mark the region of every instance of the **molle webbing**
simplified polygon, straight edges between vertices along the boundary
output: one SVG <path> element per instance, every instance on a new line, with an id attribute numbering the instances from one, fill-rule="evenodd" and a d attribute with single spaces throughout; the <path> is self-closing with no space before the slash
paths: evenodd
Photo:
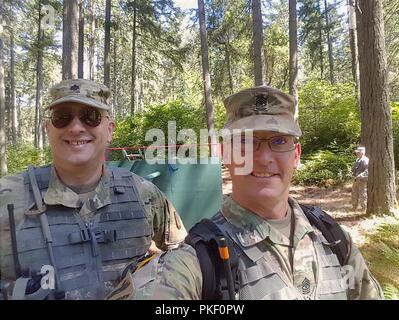
<path id="1" fill-rule="evenodd" d="M 47 205 L 46 215 L 51 232 L 54 255 L 63 288 L 66 292 L 74 290 L 81 292 L 80 297 L 102 299 L 105 295 L 104 287 L 98 290 L 99 282 L 118 281 L 124 265 L 128 262 L 134 261 L 146 253 L 151 243 L 152 229 L 148 221 L 141 202 L 131 173 L 119 168 L 110 168 L 110 186 L 111 204 L 97 209 L 90 223 L 85 223 L 77 213 L 78 209 L 65 207 L 61 205 Z M 27 216 L 17 225 L 18 250 L 22 268 L 29 268 L 33 270 L 39 270 L 43 264 L 50 264 L 39 220 L 36 216 Z M 49 182 L 51 166 L 36 168 L 37 183 L 42 195 L 46 192 Z M 32 192 L 31 191 L 26 205 L 30 209 L 34 209 Z M 32 190 L 26 174 L 25 181 L 27 190 Z"/>

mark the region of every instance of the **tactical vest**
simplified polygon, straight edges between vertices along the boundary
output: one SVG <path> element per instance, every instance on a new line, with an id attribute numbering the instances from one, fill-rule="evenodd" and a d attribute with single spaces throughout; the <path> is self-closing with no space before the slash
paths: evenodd
<path id="1" fill-rule="evenodd" d="M 237 298 L 241 300 L 301 300 L 305 299 L 284 272 L 281 269 L 276 259 L 271 252 L 259 243 L 247 246 L 243 246 L 239 240 L 233 226 L 227 222 L 220 212 L 211 219 L 217 225 L 220 230 L 232 240 L 234 249 L 238 257 L 237 275 L 238 287 L 238 294 Z M 317 259 L 318 273 L 316 276 L 316 289 L 311 299 L 332 300 L 347 300 L 347 295 L 344 273 L 337 257 L 331 250 L 324 236 L 319 232 L 313 232 L 306 235 L 311 237 L 316 255 Z"/>
<path id="2" fill-rule="evenodd" d="M 114 287 L 118 282 L 126 264 L 135 260 L 144 255 L 150 246 L 152 235 L 152 228 L 146 217 L 143 204 L 140 199 L 131 173 L 119 168 L 109 168 L 110 176 L 111 203 L 97 210 L 89 223 L 85 223 L 74 208 L 70 208 L 59 205 L 48 205 L 46 213 L 53 242 L 53 252 L 62 290 L 66 293 L 66 299 L 103 299 Z M 51 265 L 39 218 L 38 216 L 29 217 L 25 215 L 16 229 L 18 248 L 18 253 L 22 269 L 39 271 L 43 265 Z M 49 182 L 51 166 L 35 169 L 39 189 L 42 195 L 46 192 Z M 27 196 L 27 208 L 31 209 L 34 200 L 28 175 L 25 174 L 25 188 Z"/>

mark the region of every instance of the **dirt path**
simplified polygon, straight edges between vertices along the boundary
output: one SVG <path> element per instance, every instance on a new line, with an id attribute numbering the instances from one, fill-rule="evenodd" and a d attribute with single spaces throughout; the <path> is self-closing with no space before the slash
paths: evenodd
<path id="1" fill-rule="evenodd" d="M 372 217 L 367 217 L 361 212 L 353 212 L 351 206 L 351 183 L 348 183 L 343 186 L 334 188 L 333 187 L 325 188 L 315 187 L 311 186 L 307 187 L 301 186 L 292 186 L 290 193 L 293 197 L 301 203 L 314 205 L 318 206 L 334 217 L 343 227 L 346 230 L 350 233 L 352 238 L 356 245 L 360 246 L 364 244 L 365 240 L 365 235 L 373 233 L 380 224 L 391 221 L 394 222 L 394 218 L 388 216 L 382 217 L 370 216 Z M 222 169 L 223 187 L 223 194 L 231 194 L 231 179 L 227 169 Z"/>

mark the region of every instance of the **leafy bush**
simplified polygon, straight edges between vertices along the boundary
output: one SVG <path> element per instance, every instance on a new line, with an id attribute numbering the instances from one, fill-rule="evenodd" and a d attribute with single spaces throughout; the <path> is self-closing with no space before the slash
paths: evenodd
<path id="1" fill-rule="evenodd" d="M 394 151 L 395 165 L 395 166 L 398 170 L 399 166 L 399 102 L 393 102 L 391 103 L 392 115 L 393 136 Z"/>
<path id="2" fill-rule="evenodd" d="M 296 172 L 293 179 L 293 184 L 315 185 L 313 184 L 328 186 L 340 184 L 348 180 L 351 175 L 351 167 L 355 159 L 353 156 L 349 156 L 343 153 L 334 153 L 327 150 L 318 151 L 304 159 L 301 166 Z"/>
<path id="3" fill-rule="evenodd" d="M 7 161 L 8 173 L 11 174 L 21 172 L 27 169 L 28 165 L 40 166 L 51 162 L 51 155 L 50 148 L 45 148 L 43 152 L 36 148 L 31 145 L 20 145 L 16 146 L 7 146 Z"/>
<path id="4" fill-rule="evenodd" d="M 159 133 L 155 133 L 157 138 L 150 136 L 148 137 L 149 141 L 146 141 L 146 135 L 150 129 L 158 129 L 162 131 L 165 145 L 181 144 L 186 143 L 198 144 L 204 141 L 200 141 L 200 129 L 206 129 L 205 112 L 204 108 L 197 108 L 185 105 L 181 101 L 177 100 L 161 105 L 151 106 L 146 110 L 133 116 L 122 119 L 117 119 L 116 129 L 111 147 L 139 147 L 152 145 L 158 138 Z M 208 154 L 208 147 L 197 147 L 197 155 L 204 156 Z M 182 129 L 191 129 L 190 135 L 195 134 L 195 137 L 179 136 L 179 133 L 182 134 Z M 174 128 L 175 132 L 170 132 L 168 126 L 170 121 L 174 122 Z M 109 159 L 122 159 L 113 154 Z M 206 137 L 201 138 L 206 140 Z M 129 153 L 133 152 L 130 149 Z"/>
<path id="5" fill-rule="evenodd" d="M 151 106 L 146 110 L 133 116 L 128 117 L 124 119 L 116 119 L 116 130 L 113 137 L 112 147 L 146 146 L 151 145 L 153 141 L 145 141 L 146 132 L 151 129 L 160 129 L 164 134 L 167 143 L 168 139 L 168 121 L 176 121 L 176 133 L 183 129 L 193 129 L 195 133 L 199 136 L 200 129 L 206 129 L 205 116 L 205 110 L 196 108 L 185 105 L 180 101 L 176 100 L 162 105 Z"/>
<path id="6" fill-rule="evenodd" d="M 301 138 L 302 148 L 305 155 L 311 154 L 318 150 L 326 149 L 334 151 L 328 147 L 332 147 L 334 142 L 343 149 L 347 149 L 359 142 L 360 132 L 360 119 L 352 84 L 339 84 L 333 85 L 327 82 L 318 80 L 310 81 L 303 85 L 299 92 L 299 122 L 304 135 Z"/>

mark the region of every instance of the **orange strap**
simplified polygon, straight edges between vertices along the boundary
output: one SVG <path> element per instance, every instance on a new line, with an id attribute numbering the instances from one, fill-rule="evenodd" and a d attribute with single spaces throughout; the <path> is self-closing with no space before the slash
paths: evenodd
<path id="1" fill-rule="evenodd" d="M 219 253 L 220 256 L 222 260 L 228 260 L 229 258 L 229 253 L 227 245 L 226 247 L 218 247 Z"/>

